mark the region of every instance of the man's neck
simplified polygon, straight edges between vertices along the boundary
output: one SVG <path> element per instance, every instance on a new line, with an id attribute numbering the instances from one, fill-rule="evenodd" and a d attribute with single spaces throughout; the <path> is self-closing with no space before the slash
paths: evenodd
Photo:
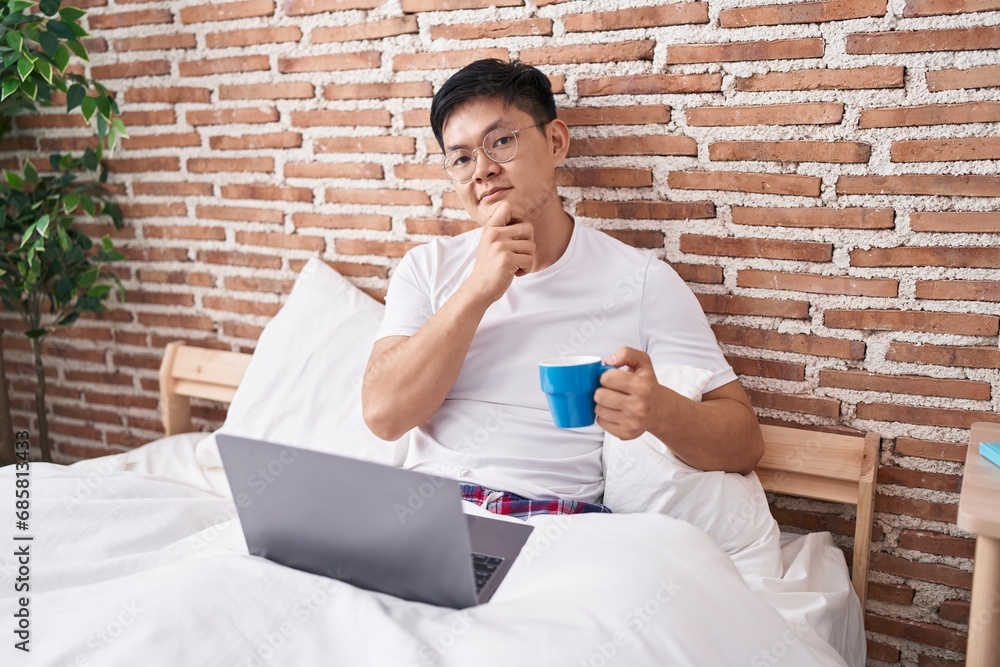
<path id="1" fill-rule="evenodd" d="M 537 218 L 538 222 L 534 222 L 534 231 L 536 247 L 535 262 L 532 271 L 534 273 L 547 268 L 557 262 L 565 252 L 571 239 L 575 223 L 574 219 L 562 208 L 561 202 L 557 197 L 555 206 L 549 208 Z"/>

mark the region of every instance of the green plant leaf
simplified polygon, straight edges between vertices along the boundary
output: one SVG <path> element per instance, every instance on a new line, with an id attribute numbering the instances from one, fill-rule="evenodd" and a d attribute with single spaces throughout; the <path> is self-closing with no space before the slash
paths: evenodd
<path id="1" fill-rule="evenodd" d="M 79 204 L 79 194 L 71 192 L 66 195 L 63 200 L 63 207 L 65 212 L 70 213 L 76 209 Z"/>
<path id="2" fill-rule="evenodd" d="M 67 47 L 75 54 L 82 59 L 89 62 L 89 56 L 85 47 L 78 41 L 74 39 L 66 40 Z"/>
<path id="3" fill-rule="evenodd" d="M 97 98 L 97 106 L 102 116 L 106 119 L 110 118 L 111 114 L 111 100 L 106 96 L 102 95 Z"/>
<path id="4" fill-rule="evenodd" d="M 29 58 L 23 57 L 17 61 L 17 71 L 23 82 L 34 68 L 34 65 Z"/>
<path id="5" fill-rule="evenodd" d="M 38 180 L 38 172 L 30 161 L 25 162 L 24 173 L 25 179 L 29 184 L 33 185 L 37 184 Z"/>
<path id="6" fill-rule="evenodd" d="M 86 96 L 86 90 L 81 84 L 72 84 L 67 92 L 67 112 L 71 111 L 80 105 L 82 101 Z"/>
<path id="7" fill-rule="evenodd" d="M 95 151 L 91 148 L 87 148 L 84 153 L 83 158 L 83 164 L 85 168 L 91 171 L 96 170 L 99 164 L 99 159 Z M 92 99 L 91 97 L 86 99 Z"/>
<path id="8" fill-rule="evenodd" d="M 81 110 L 85 120 L 89 123 L 96 111 L 97 105 L 96 98 L 92 97 L 84 97 L 81 101 Z"/>
<path id="9" fill-rule="evenodd" d="M 23 234 L 21 242 L 19 249 L 24 247 L 29 242 L 34 231 L 37 223 L 31 223 L 27 228 Z M 28 258 L 29 264 L 31 264 L 32 257 L 30 253 Z"/>
<path id="10" fill-rule="evenodd" d="M 8 45 L 15 51 L 22 51 L 23 37 L 21 32 L 16 30 L 11 30 L 6 32 L 5 39 Z"/>
<path id="11" fill-rule="evenodd" d="M 8 3 L 8 7 L 12 13 L 19 13 L 34 6 L 34 2 L 27 0 L 14 0 Z"/>
<path id="12" fill-rule="evenodd" d="M 48 30 L 52 32 L 59 38 L 69 40 L 75 40 L 76 36 L 70 25 L 65 24 L 61 21 L 53 19 L 48 21 L 47 26 Z"/>
<path id="13" fill-rule="evenodd" d="M 65 70 L 68 65 L 70 56 L 69 51 L 65 44 L 59 43 L 53 56 L 53 60 L 55 65 L 61 72 Z"/>
<path id="14" fill-rule="evenodd" d="M 101 241 L 102 247 L 105 251 L 109 252 L 113 251 L 113 243 L 109 235 L 103 236 Z"/>
<path id="15" fill-rule="evenodd" d="M 68 6 L 59 9 L 60 18 L 64 21 L 69 22 L 75 22 L 87 14 L 85 11 L 75 7 Z"/>
<path id="16" fill-rule="evenodd" d="M 9 96 L 15 91 L 20 88 L 20 82 L 14 77 L 4 79 L 2 86 L 2 96 L 0 96 L 0 101 L 7 98 Z"/>
<path id="17" fill-rule="evenodd" d="M 95 298 L 102 298 L 111 290 L 112 286 L 105 284 L 100 285 L 96 285 L 87 291 L 87 296 Z"/>
<path id="18" fill-rule="evenodd" d="M 73 323 L 77 320 L 79 316 L 79 312 L 74 311 L 69 314 L 57 322 L 56 326 L 67 326 Z"/>
<path id="19" fill-rule="evenodd" d="M 35 329 L 26 331 L 25 334 L 28 338 L 38 338 L 45 335 L 47 333 L 47 329 L 43 328 Z"/>
<path id="20" fill-rule="evenodd" d="M 37 92 L 37 88 L 36 84 L 34 80 L 30 78 L 22 82 L 21 87 L 22 91 L 31 99 L 35 99 Z M 23 60 L 18 62 L 24 62 Z"/>
<path id="21" fill-rule="evenodd" d="M 54 58 L 57 50 L 60 44 L 58 37 L 54 34 L 48 31 L 40 33 L 38 41 L 44 51 L 49 57 Z"/>
<path id="22" fill-rule="evenodd" d="M 99 268 L 93 267 L 84 272 L 77 280 L 77 285 L 79 289 L 86 290 L 93 286 L 97 279 L 99 272 Z"/>
<path id="23" fill-rule="evenodd" d="M 48 229 L 51 219 L 49 215 L 45 214 L 37 221 L 37 225 L 36 229 L 42 237 L 46 237 Z"/>
<path id="24" fill-rule="evenodd" d="M 82 208 L 86 212 L 88 216 L 93 217 L 95 214 L 95 209 L 94 200 L 88 195 L 82 195 L 80 203 Z"/>
<path id="25" fill-rule="evenodd" d="M 60 0 L 41 0 L 39 7 L 42 12 L 47 16 L 53 16 L 58 12 L 61 4 Z"/>
<path id="26" fill-rule="evenodd" d="M 60 226 L 57 232 L 57 240 L 60 247 L 64 252 L 68 250 L 71 244 L 71 242 L 64 228 Z"/>
<path id="27" fill-rule="evenodd" d="M 43 78 L 47 82 L 51 83 L 52 79 L 52 74 L 51 65 L 46 61 L 42 59 L 38 59 L 34 65 L 36 70 Z"/>
<path id="28" fill-rule="evenodd" d="M 3 66 L 5 69 L 12 66 L 20 59 L 21 55 L 20 51 L 9 51 L 4 54 L 2 58 Z"/>
<path id="29" fill-rule="evenodd" d="M 24 188 L 24 182 L 20 176 L 14 172 L 8 170 L 4 170 L 5 177 L 10 187 L 18 191 L 22 191 Z"/>

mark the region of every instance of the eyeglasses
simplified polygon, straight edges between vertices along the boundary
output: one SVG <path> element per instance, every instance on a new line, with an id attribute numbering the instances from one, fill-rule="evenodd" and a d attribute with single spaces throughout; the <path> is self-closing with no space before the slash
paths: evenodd
<path id="1" fill-rule="evenodd" d="M 445 155 L 443 168 L 453 180 L 460 184 L 468 183 L 474 178 L 477 162 L 476 151 L 482 150 L 489 159 L 496 163 L 506 163 L 510 161 L 516 156 L 518 148 L 517 133 L 523 130 L 544 125 L 552 121 L 542 122 L 512 130 L 504 128 L 498 128 L 490 132 L 484 137 L 482 146 L 471 151 L 464 149 L 457 149 Z"/>

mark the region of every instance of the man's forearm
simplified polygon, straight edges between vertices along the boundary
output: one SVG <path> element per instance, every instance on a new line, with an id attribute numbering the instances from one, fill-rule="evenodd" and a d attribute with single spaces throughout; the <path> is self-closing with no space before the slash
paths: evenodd
<path id="1" fill-rule="evenodd" d="M 750 404 L 736 398 L 736 390 L 745 396 L 743 389 L 738 387 L 720 387 L 721 394 L 714 398 L 711 391 L 700 403 L 680 396 L 666 388 L 661 389 L 674 395 L 662 397 L 663 410 L 659 421 L 650 432 L 668 446 L 675 455 L 690 466 L 703 470 L 717 470 L 747 474 L 754 469 L 763 453 L 763 440 L 757 419 Z"/>
<path id="2" fill-rule="evenodd" d="M 384 439 L 392 440 L 425 421 L 440 407 L 456 381 L 478 326 L 490 304 L 462 287 L 415 334 L 371 360 L 363 381 L 362 400 L 365 421 L 373 432 Z"/>

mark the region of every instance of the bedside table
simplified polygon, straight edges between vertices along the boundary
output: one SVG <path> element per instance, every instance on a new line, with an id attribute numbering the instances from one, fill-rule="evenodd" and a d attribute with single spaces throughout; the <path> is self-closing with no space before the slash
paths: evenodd
<path id="1" fill-rule="evenodd" d="M 979 443 L 984 442 L 1000 442 L 1000 423 L 976 422 L 972 427 L 959 504 L 957 526 L 977 536 L 966 661 L 967 667 L 1000 667 L 1000 468 L 979 454 Z"/>

